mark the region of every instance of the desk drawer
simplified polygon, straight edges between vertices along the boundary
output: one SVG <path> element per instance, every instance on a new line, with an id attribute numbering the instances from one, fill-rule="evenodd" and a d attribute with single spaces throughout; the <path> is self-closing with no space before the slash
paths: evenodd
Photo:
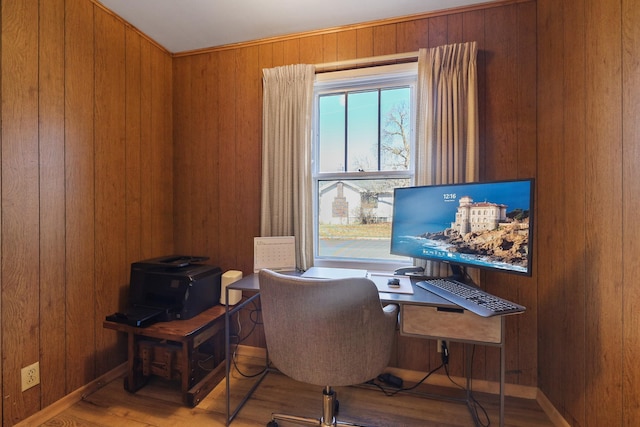
<path id="1" fill-rule="evenodd" d="M 440 311 L 437 307 L 411 304 L 401 304 L 401 335 L 450 340 L 501 344 L 501 338 L 502 318 L 498 316 L 485 318 L 466 310 L 460 311 Z"/>

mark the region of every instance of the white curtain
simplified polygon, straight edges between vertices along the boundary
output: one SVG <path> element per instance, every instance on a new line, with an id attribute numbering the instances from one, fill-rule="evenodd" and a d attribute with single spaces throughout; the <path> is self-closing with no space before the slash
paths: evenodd
<path id="1" fill-rule="evenodd" d="M 424 185 L 469 182 L 477 181 L 479 177 L 479 144 L 477 82 L 477 68 L 476 64 L 477 50 L 476 42 L 469 42 L 419 50 L 418 63 L 418 89 L 416 162 L 416 185 Z M 446 267 L 433 263 L 419 263 L 425 268 L 426 275 L 443 276 L 447 275 Z"/>
<path id="2" fill-rule="evenodd" d="M 296 267 L 305 270 L 313 265 L 311 154 L 311 123 L 315 66 L 299 64 L 279 67 L 263 70 L 263 127 L 262 168 L 261 219 L 261 236 L 295 236 L 296 246 Z"/>

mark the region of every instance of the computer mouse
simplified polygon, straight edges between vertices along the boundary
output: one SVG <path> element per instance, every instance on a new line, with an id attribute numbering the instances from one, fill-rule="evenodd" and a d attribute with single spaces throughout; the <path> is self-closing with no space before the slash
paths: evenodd
<path id="1" fill-rule="evenodd" d="M 392 278 L 388 280 L 387 285 L 390 287 L 396 288 L 400 287 L 400 280 L 397 278 Z"/>

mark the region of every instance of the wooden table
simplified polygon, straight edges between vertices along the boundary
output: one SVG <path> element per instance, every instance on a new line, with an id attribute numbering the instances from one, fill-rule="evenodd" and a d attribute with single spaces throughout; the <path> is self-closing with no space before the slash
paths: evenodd
<path id="1" fill-rule="evenodd" d="M 144 386 L 151 375 L 156 375 L 170 380 L 179 379 L 184 404 L 193 408 L 221 381 L 225 374 L 224 356 L 214 358 L 215 367 L 207 372 L 200 369 L 198 348 L 216 335 L 224 330 L 225 306 L 218 305 L 204 311 L 191 319 L 159 322 L 143 328 L 105 320 L 102 327 L 126 333 L 128 342 L 128 366 L 127 375 L 124 380 L 124 388 L 132 394 Z M 219 348 L 218 355 L 224 355 L 224 348 Z"/>

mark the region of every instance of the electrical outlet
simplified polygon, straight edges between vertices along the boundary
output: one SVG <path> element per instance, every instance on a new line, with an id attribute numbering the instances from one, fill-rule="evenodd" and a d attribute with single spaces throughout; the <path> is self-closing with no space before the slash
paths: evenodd
<path id="1" fill-rule="evenodd" d="M 448 342 L 445 340 L 438 339 L 436 344 L 437 348 L 436 349 L 437 353 L 442 353 L 443 348 L 443 344 L 446 346 L 448 346 Z"/>
<path id="2" fill-rule="evenodd" d="M 32 387 L 40 383 L 39 361 L 32 364 L 21 369 L 21 383 L 23 392 Z"/>

